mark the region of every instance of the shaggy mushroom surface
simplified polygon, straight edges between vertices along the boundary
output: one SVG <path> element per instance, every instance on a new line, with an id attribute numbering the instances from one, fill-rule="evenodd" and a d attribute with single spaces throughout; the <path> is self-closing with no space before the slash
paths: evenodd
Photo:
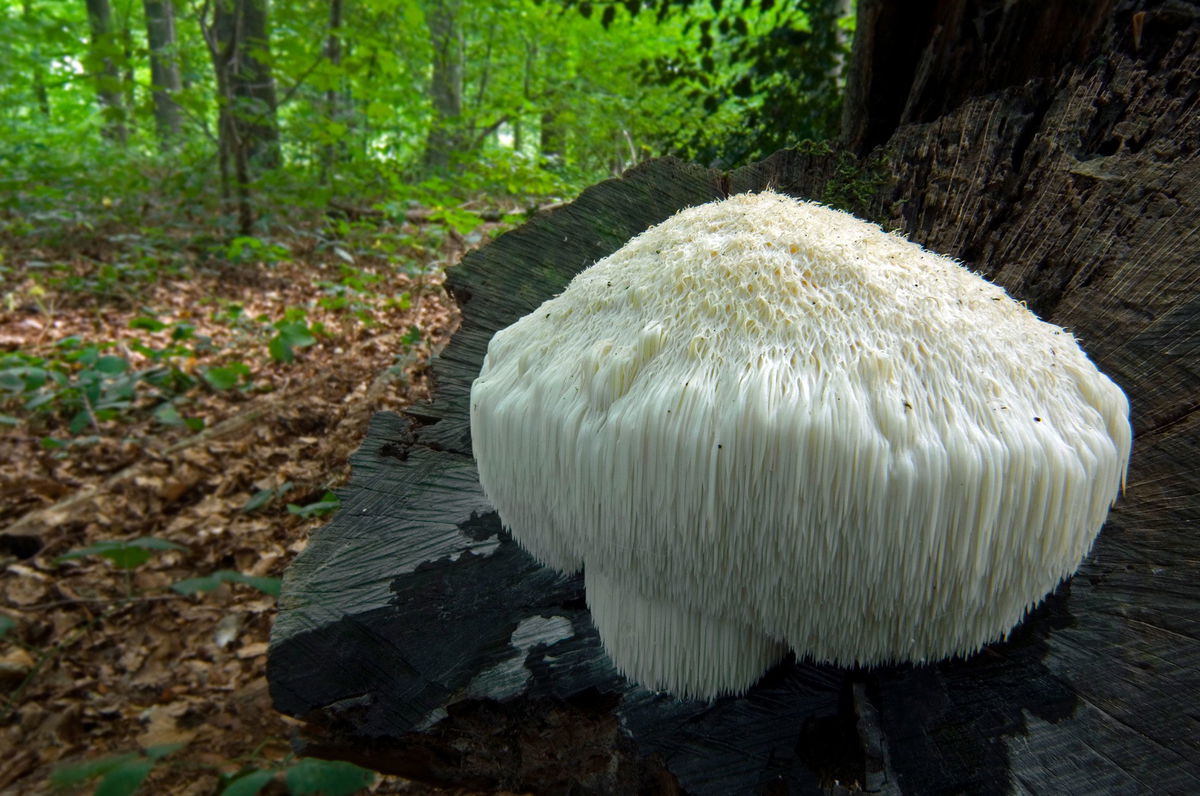
<path id="1" fill-rule="evenodd" d="M 700 698 L 744 691 L 789 650 L 820 663 L 867 665 L 968 655 L 1005 634 L 1082 562 L 1122 485 L 1131 445 L 1127 398 L 1088 358 L 1068 332 L 1040 320 L 1002 290 L 957 263 L 845 213 L 766 191 L 685 209 L 579 274 L 563 293 L 494 336 L 471 394 L 471 431 L 482 486 L 515 539 L 539 560 L 562 571 L 584 570 L 588 602 L 605 649 L 622 673 L 649 687 Z"/>

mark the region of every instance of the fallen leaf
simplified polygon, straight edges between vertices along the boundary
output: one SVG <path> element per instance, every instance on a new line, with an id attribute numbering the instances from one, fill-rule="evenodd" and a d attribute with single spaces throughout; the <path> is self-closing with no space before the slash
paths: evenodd
<path id="1" fill-rule="evenodd" d="M 0 656 L 0 691 L 8 692 L 20 684 L 31 671 L 35 665 L 35 660 L 27 651 L 19 647 L 15 647 Z"/>
<path id="2" fill-rule="evenodd" d="M 254 642 L 245 645 L 240 648 L 237 653 L 237 657 L 244 660 L 260 656 L 266 654 L 268 649 L 268 642 Z"/>
<path id="3" fill-rule="evenodd" d="M 139 717 L 148 728 L 138 737 L 139 744 L 144 748 L 168 744 L 189 743 L 198 732 L 194 729 L 183 729 L 177 726 L 178 720 L 186 713 L 190 706 L 185 700 L 165 705 L 154 705 L 144 711 Z"/>

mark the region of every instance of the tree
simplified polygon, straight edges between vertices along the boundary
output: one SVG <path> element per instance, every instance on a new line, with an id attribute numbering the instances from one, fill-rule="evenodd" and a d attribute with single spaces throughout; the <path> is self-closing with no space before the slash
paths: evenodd
<path id="1" fill-rule="evenodd" d="M 31 76 L 34 95 L 38 109 L 43 117 L 49 118 L 51 114 L 49 99 L 46 83 L 45 65 L 35 43 L 31 58 Z M 33 18 L 31 0 L 22 0 L 22 21 L 28 26 L 33 26 Z"/>
<path id="2" fill-rule="evenodd" d="M 276 98 L 274 78 L 271 68 L 267 0 L 214 0 L 212 21 L 205 31 L 217 78 L 222 115 L 226 118 L 222 128 L 222 148 L 231 151 L 236 148 L 244 152 L 249 165 L 258 170 L 276 168 L 282 161 L 276 115 Z"/>
<path id="3" fill-rule="evenodd" d="M 854 52 L 841 124 L 841 141 L 853 151 L 864 152 L 884 142 L 902 124 L 929 122 L 971 97 L 1053 75 L 1066 66 L 1083 63 L 1102 53 L 1105 41 L 1111 41 L 1115 3 L 1095 3 L 1086 12 L 1066 11 L 1060 4 L 1025 1 L 998 3 L 987 0 L 915 0 L 903 4 L 879 0 L 859 0 Z"/>
<path id="4" fill-rule="evenodd" d="M 342 52 L 343 0 L 329 0 L 330 4 L 328 27 L 329 31 L 326 39 L 325 56 L 336 79 L 341 70 Z M 340 142 L 327 141 L 322 149 L 320 183 L 327 184 L 334 165 L 345 148 Z M 344 114 L 338 91 L 332 80 L 324 96 L 325 106 L 324 113 L 327 120 L 335 125 Z"/>
<path id="5" fill-rule="evenodd" d="M 127 142 L 127 131 L 125 123 L 125 111 L 121 90 L 122 83 L 118 62 L 119 49 L 113 29 L 110 0 L 86 0 L 90 32 L 88 55 L 88 67 L 96 82 L 96 89 L 104 120 L 103 132 L 106 138 L 123 145 Z"/>
<path id="6" fill-rule="evenodd" d="M 462 141 L 461 119 L 463 107 L 464 55 L 464 37 L 460 22 L 462 8 L 460 0 L 431 0 L 426 12 L 427 22 L 433 54 L 430 93 L 434 114 L 427 138 L 424 159 L 426 169 L 443 170 L 448 166 L 452 155 Z"/>
<path id="7" fill-rule="evenodd" d="M 267 0 L 215 0 L 210 18 L 207 0 L 198 19 L 213 63 L 217 88 L 219 123 L 219 160 L 223 195 L 227 200 L 231 194 L 229 166 L 232 159 L 236 186 L 239 229 L 243 235 L 250 235 L 253 219 L 250 197 L 250 181 L 254 172 L 275 168 L 282 163 L 276 115 L 276 98 L 270 59 Z"/>
<path id="8" fill-rule="evenodd" d="M 177 41 L 173 0 L 144 0 L 144 6 L 150 62 L 155 122 L 161 146 L 165 148 L 180 136 L 182 127 L 181 114 L 175 96 L 182 89 L 179 65 L 177 58 Z"/>

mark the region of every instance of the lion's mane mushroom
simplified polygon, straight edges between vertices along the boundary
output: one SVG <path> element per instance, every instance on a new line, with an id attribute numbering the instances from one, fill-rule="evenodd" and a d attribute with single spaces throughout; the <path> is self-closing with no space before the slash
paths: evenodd
<path id="1" fill-rule="evenodd" d="M 471 394 L 471 429 L 481 484 L 514 537 L 539 560 L 564 572 L 584 569 L 588 602 L 605 649 L 625 675 L 648 686 L 698 698 L 743 691 L 790 648 L 818 662 L 865 665 L 966 655 L 1007 634 L 1087 553 L 1123 483 L 1131 442 L 1127 398 L 1087 357 L 1067 331 L 1041 321 L 999 288 L 953 262 L 848 214 L 768 192 L 742 195 L 682 211 L 576 276 L 564 292 L 494 336 Z"/>

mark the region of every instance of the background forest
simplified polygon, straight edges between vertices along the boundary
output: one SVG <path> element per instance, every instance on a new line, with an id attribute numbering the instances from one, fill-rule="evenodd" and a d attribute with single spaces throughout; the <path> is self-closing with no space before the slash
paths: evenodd
<path id="1" fill-rule="evenodd" d="M 272 710 L 264 676 L 267 643 L 280 576 L 311 530 L 339 506 L 337 493 L 372 412 L 428 397 L 426 363 L 456 327 L 456 309 L 441 289 L 442 271 L 472 247 L 640 161 L 667 154 L 729 168 L 803 141 L 835 135 L 854 20 L 850 0 L 625 0 L 617 2 L 506 0 L 7 0 L 0 4 L 0 462 L 0 792 L 208 793 L 425 792 L 346 764 L 293 757 L 289 721 Z"/>
<path id="2" fill-rule="evenodd" d="M 568 2 L 435 0 L 14 0 L 6 4 L 0 31 L 4 210 L 10 216 L 59 207 L 71 196 L 79 212 L 108 198 L 108 212 L 129 221 L 142 214 L 140 202 L 123 200 L 147 193 L 193 208 L 220 198 L 239 201 L 236 219 L 242 234 L 265 228 L 287 208 L 382 200 L 392 212 L 406 200 L 487 193 L 525 197 L 568 192 L 650 157 L 669 153 L 724 166 L 742 163 L 804 139 L 823 140 L 835 131 L 841 76 L 853 23 L 849 1 L 785 3 L 763 0 Z"/>

